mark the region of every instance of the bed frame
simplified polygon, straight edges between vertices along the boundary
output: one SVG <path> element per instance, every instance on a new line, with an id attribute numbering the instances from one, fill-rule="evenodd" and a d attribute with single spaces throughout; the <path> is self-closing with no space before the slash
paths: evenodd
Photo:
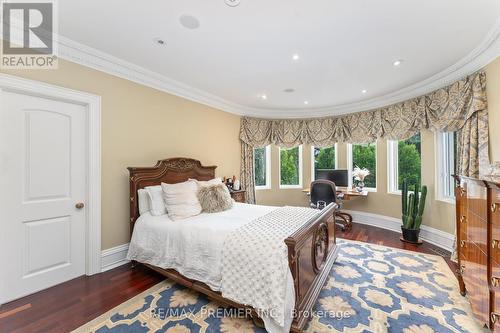
<path id="1" fill-rule="evenodd" d="M 309 221 L 285 240 L 288 250 L 289 264 L 294 282 L 296 303 L 295 304 L 295 314 L 291 329 L 292 332 L 301 332 L 307 322 L 311 317 L 311 311 L 327 278 L 338 253 L 338 249 L 336 245 L 334 227 L 334 214 L 336 207 L 334 203 L 324 208 L 319 216 Z M 131 235 L 136 221 L 139 216 L 137 191 L 147 186 L 158 185 L 162 182 L 169 183 L 179 183 L 188 179 L 209 180 L 215 178 L 215 172 L 216 166 L 202 166 L 199 160 L 187 158 L 172 158 L 158 161 L 154 167 L 129 167 L 130 179 L 130 229 Z M 143 264 L 180 284 L 204 294 L 217 302 L 227 306 L 249 309 L 255 322 L 262 327 L 262 321 L 255 310 L 248 306 L 243 305 L 222 297 L 221 293 L 212 290 L 204 283 L 190 279 L 171 269 L 165 269 L 147 264 Z"/>

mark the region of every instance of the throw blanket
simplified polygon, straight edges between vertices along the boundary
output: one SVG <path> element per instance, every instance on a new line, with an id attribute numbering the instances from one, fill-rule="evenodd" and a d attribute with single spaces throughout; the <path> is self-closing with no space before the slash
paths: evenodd
<path id="1" fill-rule="evenodd" d="M 222 262 L 222 278 L 221 291 L 223 296 L 245 305 L 250 305 L 263 314 L 270 317 L 280 326 L 284 327 L 286 279 L 289 273 L 288 250 L 284 240 L 291 235 L 314 216 L 320 214 L 318 210 L 301 207 L 290 207 L 286 206 L 275 210 L 231 232 L 224 240 Z"/>

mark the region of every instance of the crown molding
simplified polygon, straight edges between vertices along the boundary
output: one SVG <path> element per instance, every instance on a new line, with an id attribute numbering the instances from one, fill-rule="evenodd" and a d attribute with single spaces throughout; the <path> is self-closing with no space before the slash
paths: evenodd
<path id="1" fill-rule="evenodd" d="M 184 83 L 174 80 L 150 70 L 61 36 L 58 37 L 59 57 L 66 60 L 144 85 L 159 90 L 224 111 L 238 115 L 265 118 L 303 118 L 333 116 L 370 110 L 390 105 L 423 95 L 448 85 L 484 67 L 500 55 L 500 18 L 481 43 L 469 54 L 444 70 L 426 79 L 391 93 L 358 102 L 318 108 L 283 109 L 273 108 L 257 108 L 245 106 L 229 101 L 207 92 L 190 86 Z"/>

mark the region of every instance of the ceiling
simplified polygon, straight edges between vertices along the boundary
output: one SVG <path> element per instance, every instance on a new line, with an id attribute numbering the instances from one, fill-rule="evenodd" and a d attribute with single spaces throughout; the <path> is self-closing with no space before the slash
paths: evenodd
<path id="1" fill-rule="evenodd" d="M 107 60 L 108 71 L 133 79 L 141 76 L 150 85 L 237 114 L 278 118 L 334 115 L 365 110 L 419 95 L 479 68 L 481 63 L 499 55 L 500 0 L 349 0 L 305 0 L 244 0 L 236 7 L 228 7 L 223 0 L 152 0 L 148 1 L 98 0 L 59 0 L 59 32 L 66 47 L 63 56 L 70 58 L 68 48 L 84 50 L 87 57 L 94 57 L 94 63 Z M 180 24 L 182 15 L 193 15 L 199 22 L 198 29 L 188 29 Z M 400 66 L 393 66 L 395 60 L 403 60 Z M 155 39 L 163 39 L 164 45 L 156 44 Z M 293 59 L 294 54 L 299 56 L 298 60 Z"/>

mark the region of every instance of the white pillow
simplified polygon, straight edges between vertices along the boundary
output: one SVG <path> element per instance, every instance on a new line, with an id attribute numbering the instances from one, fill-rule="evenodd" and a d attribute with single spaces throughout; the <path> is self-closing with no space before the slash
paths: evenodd
<path id="1" fill-rule="evenodd" d="M 162 183 L 161 185 L 163 192 L 163 196 L 169 217 L 173 220 L 183 219 L 200 214 L 202 210 L 201 206 L 197 197 L 198 187 L 197 181 L 191 179 L 185 182 L 176 184 L 170 184 Z"/>
<path id="2" fill-rule="evenodd" d="M 148 191 L 144 189 L 139 189 L 138 192 L 138 202 L 139 214 L 141 215 L 149 211 L 150 211 L 151 204 L 150 203 L 151 201 L 149 197 Z"/>
<path id="3" fill-rule="evenodd" d="M 161 185 L 157 185 L 155 186 L 151 186 L 145 187 L 146 192 L 147 191 L 150 201 L 150 211 L 153 216 L 158 216 L 166 214 L 167 212 L 163 198 L 163 194 Z"/>
<path id="4" fill-rule="evenodd" d="M 188 179 L 195 181 L 198 185 L 199 186 L 210 186 L 220 184 L 222 183 L 222 179 L 219 177 L 206 181 L 201 181 L 194 179 Z"/>

